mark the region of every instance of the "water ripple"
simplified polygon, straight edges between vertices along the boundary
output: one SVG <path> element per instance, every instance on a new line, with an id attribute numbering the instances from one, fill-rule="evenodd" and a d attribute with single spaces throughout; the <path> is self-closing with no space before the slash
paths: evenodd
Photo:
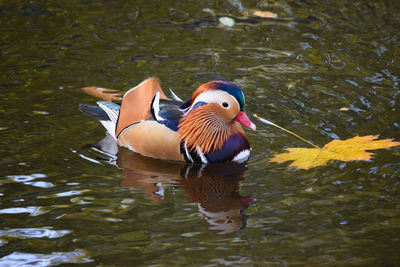
<path id="1" fill-rule="evenodd" d="M 22 239 L 35 238 L 50 238 L 50 239 L 62 237 L 70 233 L 72 231 L 66 230 L 52 230 L 48 228 L 16 228 L 14 229 L 4 230 L 0 230 L 0 237 L 17 237 Z"/>
<path id="2" fill-rule="evenodd" d="M 50 254 L 38 254 L 19 252 L 15 252 L 0 259 L 0 265 L 3 266 L 47 266 L 54 265 L 62 263 L 82 263 L 93 262 L 93 260 L 87 257 L 83 251 L 75 251 L 73 252 L 54 252 Z"/>
<path id="3" fill-rule="evenodd" d="M 6 178 L 14 181 L 15 182 L 21 183 L 26 185 L 30 185 L 35 187 L 44 188 L 49 188 L 54 187 L 54 184 L 50 182 L 42 181 L 33 181 L 36 179 L 40 178 L 44 178 L 48 177 L 44 174 L 38 173 L 33 173 L 35 174 L 27 175 L 10 175 L 6 176 Z"/>
<path id="4" fill-rule="evenodd" d="M 43 210 L 43 208 L 38 206 L 30 206 L 28 207 L 14 207 L 2 209 L 0 210 L 0 214 L 15 214 L 28 213 L 32 216 L 36 216 L 44 214 L 48 212 L 48 211 Z"/>

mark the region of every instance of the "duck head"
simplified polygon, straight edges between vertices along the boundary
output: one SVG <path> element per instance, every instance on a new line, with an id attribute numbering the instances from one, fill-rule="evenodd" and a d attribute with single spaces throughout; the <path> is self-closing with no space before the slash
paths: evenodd
<path id="1" fill-rule="evenodd" d="M 245 99 L 242 90 L 234 84 L 224 81 L 211 81 L 200 86 L 189 99 L 182 104 L 181 109 L 185 111 L 185 114 L 181 120 L 178 127 L 178 131 L 181 135 L 181 140 L 191 149 L 200 148 L 203 153 L 207 153 L 222 149 L 224 145 L 230 137 L 236 134 L 240 134 L 248 139 L 241 125 L 248 127 L 255 130 L 256 126 L 248 117 L 245 112 Z"/>

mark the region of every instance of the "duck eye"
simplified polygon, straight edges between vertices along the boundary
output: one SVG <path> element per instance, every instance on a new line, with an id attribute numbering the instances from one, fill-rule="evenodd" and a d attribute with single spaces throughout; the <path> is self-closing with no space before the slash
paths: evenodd
<path id="1" fill-rule="evenodd" d="M 228 108 L 229 106 L 230 105 L 226 102 L 223 102 L 222 105 L 224 108 Z"/>

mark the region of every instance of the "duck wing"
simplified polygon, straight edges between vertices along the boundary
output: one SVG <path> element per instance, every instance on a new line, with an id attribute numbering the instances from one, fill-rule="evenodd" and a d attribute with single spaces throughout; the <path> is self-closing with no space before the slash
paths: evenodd
<path id="1" fill-rule="evenodd" d="M 123 130 L 131 125 L 146 119 L 150 117 L 150 110 L 152 101 L 155 95 L 159 93 L 161 99 L 167 99 L 167 97 L 162 90 L 158 78 L 152 77 L 145 80 L 141 83 L 135 87 L 131 89 L 125 93 L 122 99 L 121 106 L 117 123 L 116 127 L 115 136 L 118 137 Z"/>
<path id="2" fill-rule="evenodd" d="M 158 122 L 166 126 L 170 129 L 174 131 L 178 131 L 178 125 L 180 120 L 184 114 L 184 110 L 179 109 L 183 102 L 179 100 L 164 99 L 160 99 L 160 93 L 157 92 L 153 99 L 151 106 L 151 113 L 154 119 Z"/>

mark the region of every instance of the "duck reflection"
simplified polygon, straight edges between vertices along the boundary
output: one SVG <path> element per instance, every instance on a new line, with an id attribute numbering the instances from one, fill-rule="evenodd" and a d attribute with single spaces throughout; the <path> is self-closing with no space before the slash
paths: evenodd
<path id="1" fill-rule="evenodd" d="M 231 163 L 225 163 L 206 165 L 190 165 L 181 163 L 169 162 L 145 157 L 121 147 L 111 145 L 103 140 L 96 145 L 101 151 L 117 155 L 117 165 L 122 168 L 125 177 L 121 182 L 121 186 L 133 186 L 143 188 L 142 192 L 146 194 L 150 200 L 157 202 L 161 201 L 164 193 L 162 185 L 166 183 L 180 186 L 187 196 L 188 201 L 197 204 L 198 209 L 205 217 L 208 229 L 214 231 L 219 234 L 225 234 L 240 230 L 246 227 L 247 217 L 243 212 L 254 200 L 251 196 L 244 197 L 240 195 L 240 183 L 247 168 L 245 164 Z"/>
<path id="2" fill-rule="evenodd" d="M 180 186 L 186 194 L 189 201 L 197 204 L 199 212 L 204 215 L 208 225 L 208 229 L 217 231 L 220 234 L 225 234 L 240 230 L 246 227 L 247 217 L 243 212 L 254 200 L 251 196 L 244 197 L 240 195 L 240 182 L 246 169 L 245 164 L 229 163 L 220 163 L 222 164 L 209 165 L 205 167 L 197 166 L 191 166 L 187 171 L 180 181 Z"/>

